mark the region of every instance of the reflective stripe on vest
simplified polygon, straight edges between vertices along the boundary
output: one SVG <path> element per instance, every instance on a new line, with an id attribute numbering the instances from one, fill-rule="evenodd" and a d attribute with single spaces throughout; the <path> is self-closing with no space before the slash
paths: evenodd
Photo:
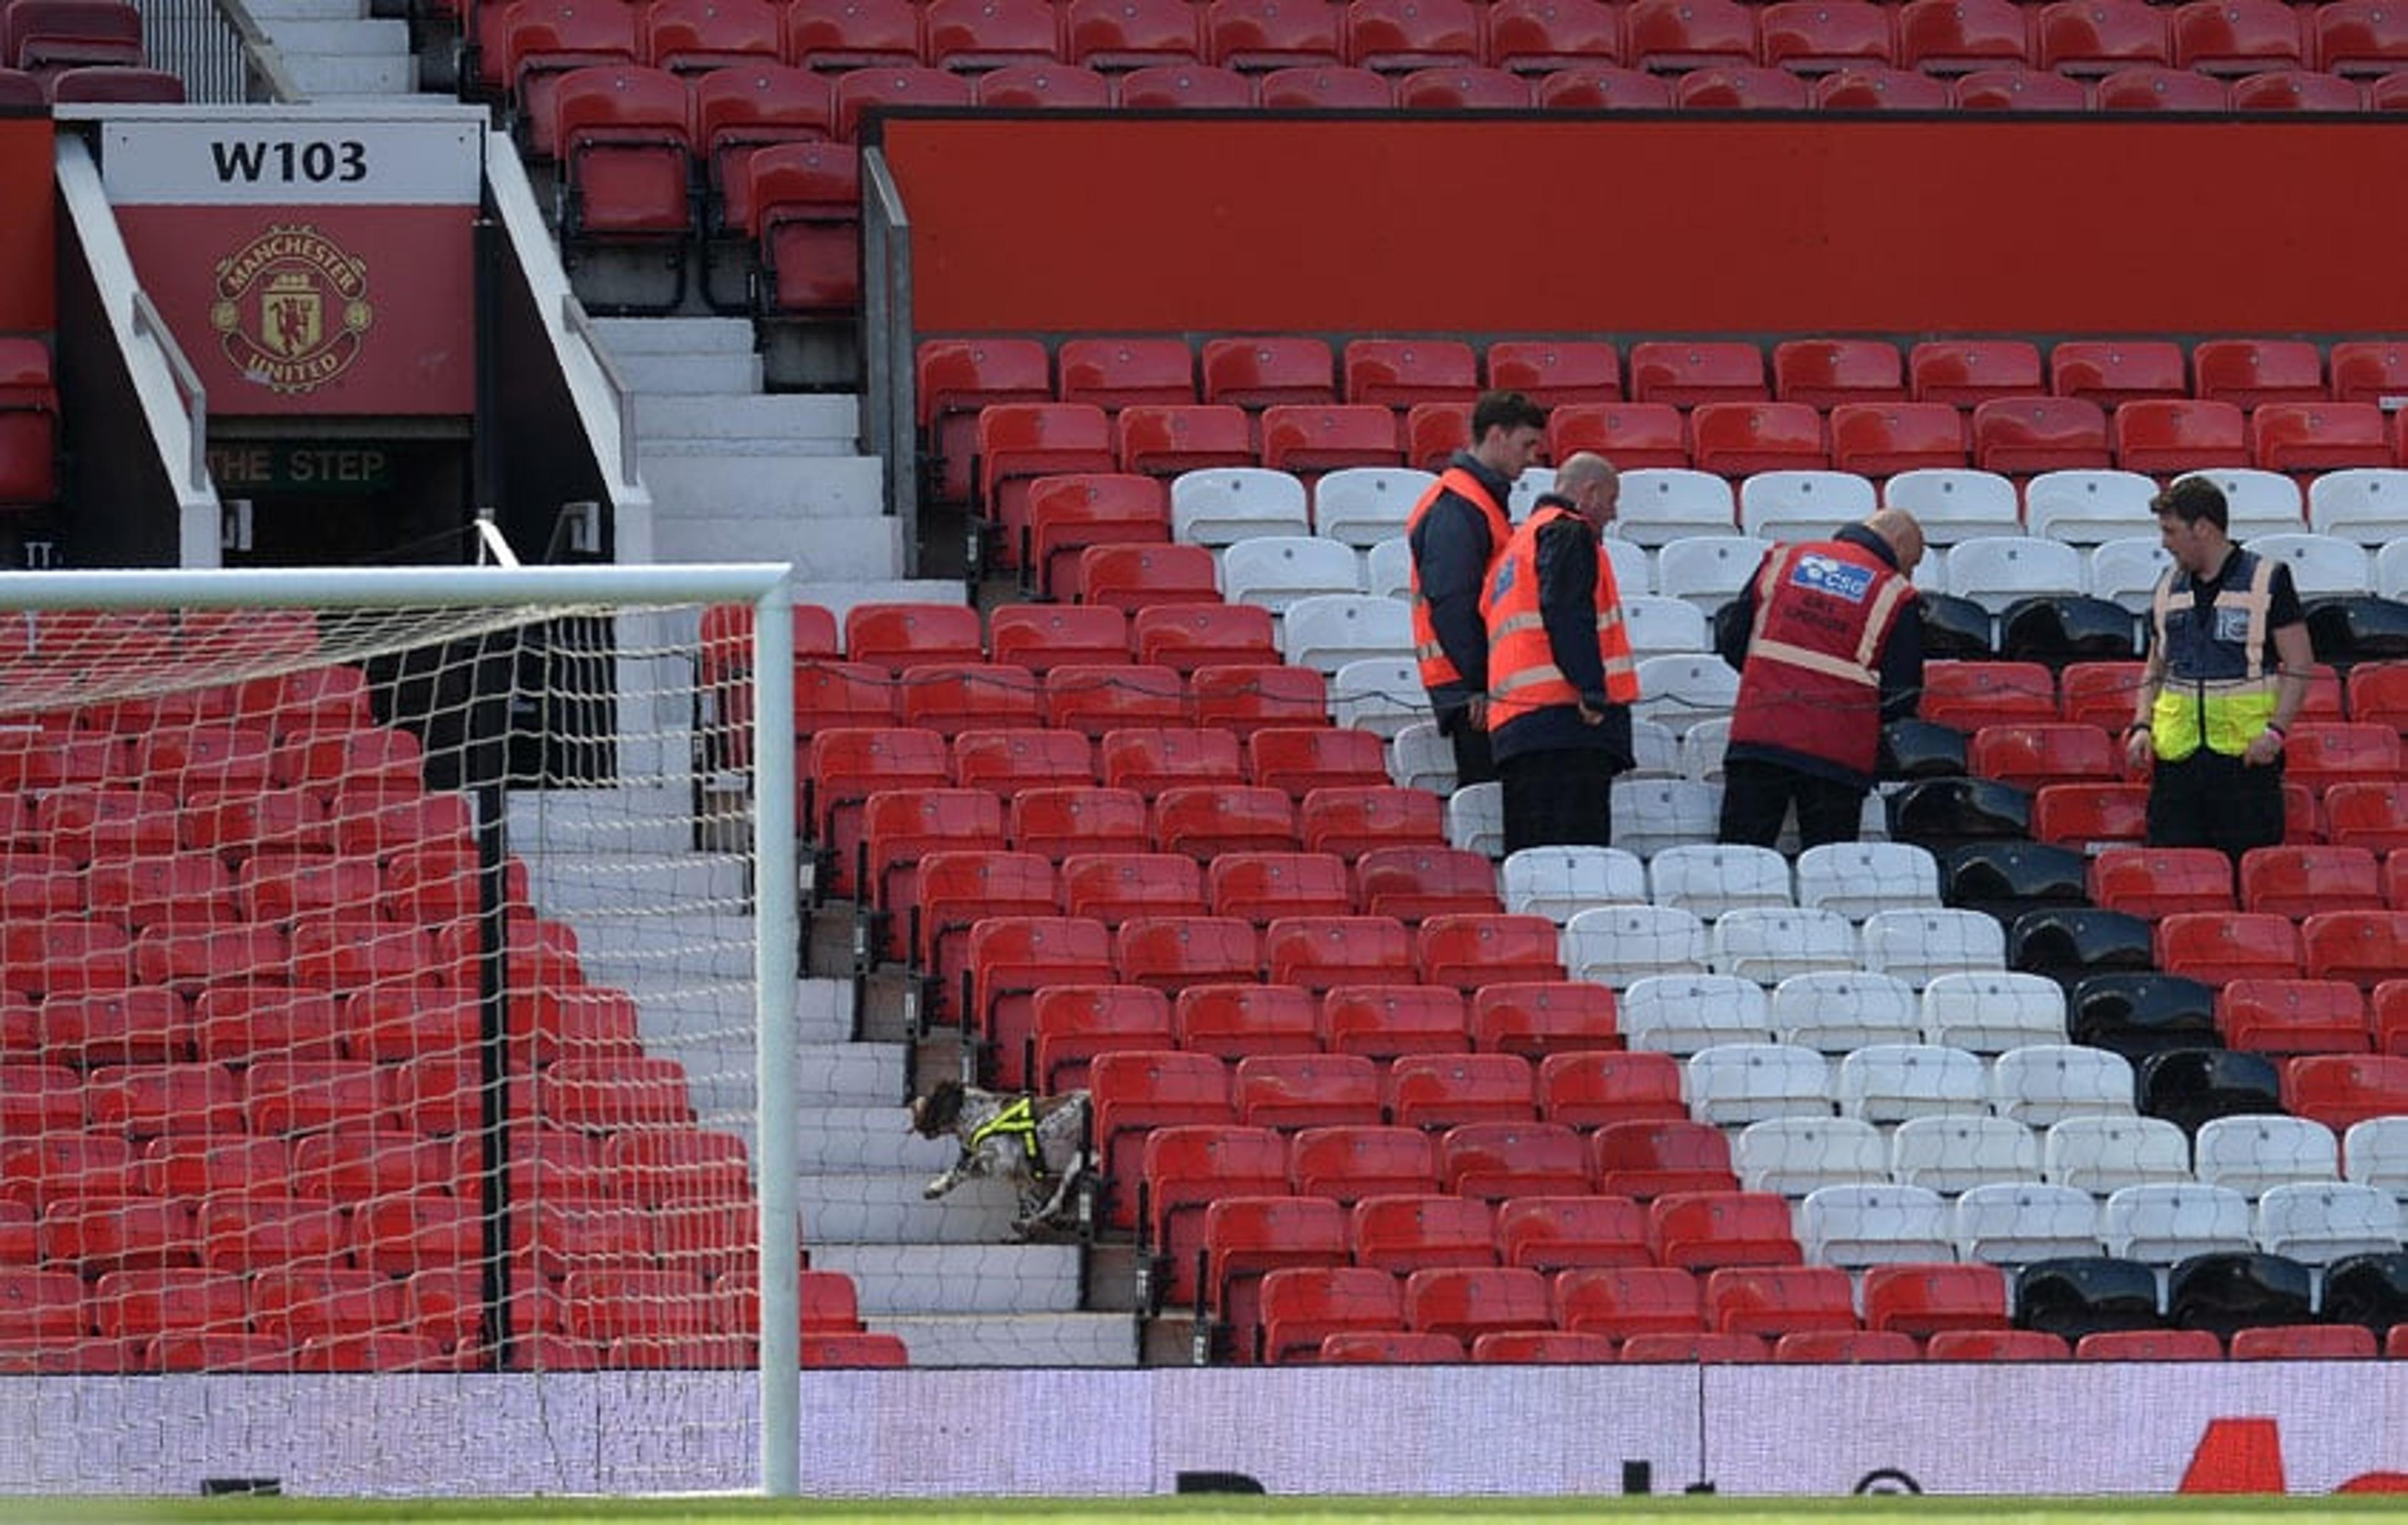
<path id="1" fill-rule="evenodd" d="M 1487 558 L 1482 570 L 1480 587 L 1484 591 L 1513 531 L 1509 516 L 1474 474 L 1460 466 L 1450 466 L 1424 494 L 1406 521 L 1409 549 L 1422 520 L 1441 496 L 1452 492 L 1470 503 L 1482 515 L 1490 539 Z M 1419 556 L 1410 558 L 1411 617 L 1415 655 L 1424 688 L 1431 691 L 1465 683 L 1439 641 L 1422 590 Z"/>
<path id="2" fill-rule="evenodd" d="M 1018 1136 L 1030 1165 L 1038 1174 L 1043 1173 L 1039 1146 L 1037 1139 L 1033 1101 L 1030 1098 L 1021 1097 L 1009 1103 L 992 1118 L 973 1130 L 965 1147 L 968 1152 L 974 1154 L 990 1139 L 998 1136 Z"/>
<path id="3" fill-rule="evenodd" d="M 2154 650 L 2163 655 L 2164 675 L 2151 712 L 2152 745 L 2159 759 L 2179 762 L 2204 745 L 2216 754 L 2239 756 L 2271 722 L 2278 698 L 2274 676 L 2265 670 L 2263 655 L 2270 615 L 2273 561 L 2243 550 L 2207 608 L 2177 608 L 2176 597 L 2190 599 L 2195 583 L 2189 574 L 2174 568 L 2160 579 L 2153 599 Z M 2186 612 L 2178 631 L 2173 615 Z"/>
<path id="4" fill-rule="evenodd" d="M 1774 546 L 1757 572 L 1755 617 L 1730 732 L 1730 741 L 1761 743 L 1820 759 L 1870 775 L 1879 754 L 1880 657 L 1890 633 L 1914 598 L 1913 583 L 1872 552 L 1840 540 Z"/>
<path id="5" fill-rule="evenodd" d="M 1513 534 L 1491 576 L 1482 602 L 1490 641 L 1489 727 L 1492 731 L 1538 709 L 1579 704 L 1582 697 L 1555 666 L 1539 595 L 1536 540 L 1543 525 L 1568 521 L 1591 533 L 1577 514 L 1551 505 L 1539 511 Z M 1628 704 L 1640 698 L 1635 664 L 1609 556 L 1599 549 L 1593 600 L 1607 697 L 1612 703 Z"/>

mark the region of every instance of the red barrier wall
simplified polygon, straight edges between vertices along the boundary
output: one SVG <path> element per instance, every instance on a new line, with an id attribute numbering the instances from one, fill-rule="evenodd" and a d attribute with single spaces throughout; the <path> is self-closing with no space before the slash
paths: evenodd
<path id="1" fill-rule="evenodd" d="M 0 119 L 0 332 L 47 333 L 55 324 L 55 207 L 52 125 L 46 117 Z"/>
<path id="2" fill-rule="evenodd" d="M 2370 335 L 2407 331 L 2408 197 L 2399 195 L 2408 125 L 2366 122 L 2034 121 L 1981 117 L 1831 121 L 1658 118 L 1592 120 L 1002 119 L 889 120 L 883 141 L 913 223 L 914 320 L 920 331 L 1597 331 L 1619 334 L 1792 332 Z"/>

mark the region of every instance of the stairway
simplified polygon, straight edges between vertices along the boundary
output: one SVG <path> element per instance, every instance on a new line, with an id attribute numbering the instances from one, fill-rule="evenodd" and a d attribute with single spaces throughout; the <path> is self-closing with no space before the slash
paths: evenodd
<path id="1" fill-rule="evenodd" d="M 417 63 L 411 50 L 407 21 L 371 17 L 369 0 L 247 0 L 247 8 L 276 48 L 294 81 L 311 101 L 407 96 L 418 90 Z"/>

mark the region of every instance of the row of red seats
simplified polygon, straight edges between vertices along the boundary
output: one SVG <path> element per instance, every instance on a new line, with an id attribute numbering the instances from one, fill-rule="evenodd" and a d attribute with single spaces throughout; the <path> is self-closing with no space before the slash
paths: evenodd
<path id="1" fill-rule="evenodd" d="M 590 10 L 553 0 L 482 7 L 471 21 L 481 87 L 519 89 L 563 56 L 695 70 L 734 63 L 781 63 L 831 70 L 928 66 L 939 73 L 1056 62 L 1111 73 L 1177 65 L 1246 71 L 1348 66 L 1387 75 L 1484 67 L 1525 74 L 1625 65 L 1656 73 L 1714 65 L 1777 65 L 1806 74 L 1870 65 L 1950 74 L 2005 65 L 2098 75 L 2129 65 L 2159 65 L 2226 76 L 2309 67 L 2342 74 L 2384 74 L 2408 62 L 2408 29 L 2373 0 L 2344 0 L 2295 9 L 2275 0 L 2200 0 L 2160 9 L 2131 0 L 2065 0 L 2019 6 L 2005 0 L 1915 0 L 1898 7 L 1859 0 L 1790 0 L 1757 7 L 1727 0 L 1636 0 L 1632 5 L 1531 0 L 1369 0 L 1282 7 L 1268 0 L 931 0 L 652 1 Z"/>
<path id="2" fill-rule="evenodd" d="M 2294 1055 L 2373 1052 L 2388 1055 L 2408 1055 L 2408 980 L 2384 977 L 2368 989 L 2347 979 L 2242 977 L 2224 985 L 2216 993 L 2215 1024 L 2229 1047 L 2271 1055 Z"/>
<path id="3" fill-rule="evenodd" d="M 837 621 L 825 609 L 805 605 L 795 610 L 793 640 L 797 662 L 816 664 L 842 657 L 897 678 L 911 667 L 991 661 L 1044 674 L 1060 666 L 1113 666 L 1133 660 L 1190 677 L 1203 666 L 1276 666 L 1281 659 L 1270 611 L 1254 606 L 1219 604 L 1216 596 L 1196 606 L 1129 611 L 1112 606 L 1002 605 L 984 617 L 968 605 L 882 603 L 858 605 L 845 616 L 841 640 Z M 750 610 L 719 605 L 703 617 L 700 682 L 718 691 L 750 671 L 752 630 Z M 1132 485 L 1168 539 L 1168 501 L 1165 484 L 1150 479 L 1112 478 L 1103 491 Z M 1041 509 L 1047 494 L 1032 494 L 1032 507 Z M 798 735 L 821 728 L 797 725 Z"/>
<path id="4" fill-rule="evenodd" d="M 1810 1331 L 1778 1336 L 1711 1332 L 1641 1334 L 1623 1341 L 1559 1331 L 1518 1331 L 1482 1334 L 1468 1345 L 1449 1335 L 1409 1331 L 1348 1330 L 1326 1335 L 1316 1355 L 1322 1364 L 1574 1363 L 1617 1360 L 1630 1364 L 1893 1363 L 1903 1361 L 2207 1360 L 2225 1359 L 2229 1352 L 2214 1332 L 2199 1330 L 2112 1331 L 2089 1333 L 2071 1345 L 2056 1333 L 2021 1330 L 1945 1331 L 1921 1342 L 1898 1332 Z M 2229 1359 L 2297 1360 L 2408 1357 L 2408 1325 L 2396 1326 L 2380 1347 L 2372 1331 L 2355 1325 L 2295 1325 L 2235 1331 L 2229 1345 Z"/>
<path id="5" fill-rule="evenodd" d="M 106 103 L 180 104 L 186 99 L 181 79 L 165 70 L 124 64 L 91 64 L 34 72 L 0 66 L 0 108 L 31 109 L 64 104 Z"/>
<path id="6" fill-rule="evenodd" d="M 2088 889 L 2094 904 L 2153 919 L 2179 913 L 2239 911 L 2294 918 L 2346 911 L 2408 910 L 2408 856 L 2377 853 L 2356 845 L 2286 844 L 2253 849 L 2242 856 L 2237 881 L 2231 859 L 2213 849 L 2116 846 L 2095 855 L 2088 868 Z"/>
<path id="7" fill-rule="evenodd" d="M 2333 982 L 2349 986 L 2354 996 L 2399 976 L 2408 966 L 2408 912 L 2361 909 L 2316 912 L 2300 920 L 2265 912 L 2179 912 L 2161 916 L 2153 927 L 2158 969 L 2217 987 L 2241 979 Z"/>
<path id="8" fill-rule="evenodd" d="M 796 732 L 816 738 L 833 731 L 873 731 L 910 746 L 910 732 L 953 742 L 965 737 L 1051 728 L 1093 747 L 1112 732 L 1223 731 L 1242 741 L 1266 731 L 1326 729 L 1326 680 L 1316 669 L 1281 666 L 1275 656 L 1267 661 L 1194 666 L 1187 672 L 1165 662 L 1056 663 L 1040 673 L 1016 662 L 973 660 L 914 665 L 896 677 L 868 664 L 811 660 L 797 669 Z M 1259 622 L 1210 619 L 1157 621 L 1163 646 L 1175 646 L 1186 631 L 1201 629 L 1211 640 Z M 1165 547 L 1154 552 L 1201 551 L 1200 547 Z M 1146 591 L 1168 592 L 1158 582 Z"/>
<path id="9" fill-rule="evenodd" d="M 0 65 L 46 80 L 68 71 L 97 64 L 138 68 L 146 65 L 141 16 L 130 0 L 11 0 L 0 12 Z"/>
<path id="10" fill-rule="evenodd" d="M 2056 783 L 2113 783 L 2124 779 L 2127 770 L 2120 731 L 2081 722 L 1988 724 L 1973 733 L 1967 753 L 1971 772 L 2033 791 Z M 2286 780 L 2319 795 L 2335 784 L 2358 782 L 2387 783 L 2400 780 L 2407 767 L 2399 732 L 2386 723 L 2325 721 L 2300 723 L 2284 741 Z"/>
<path id="11" fill-rule="evenodd" d="M 2320 795 L 2303 784 L 2284 784 L 2286 844 L 2353 846 L 2387 854 L 2408 842 L 2408 780 L 2384 783 L 2354 782 L 2333 784 Z M 2030 798 L 2030 833 L 2041 842 L 2070 844 L 2091 851 L 2114 844 L 2136 844 L 2145 841 L 2148 785 L 2142 783 L 2062 783 L 2044 785 Z"/>
<path id="12" fill-rule="evenodd" d="M 2117 735 L 2132 723 L 2144 668 L 2138 660 L 2071 663 L 2058 671 L 2036 662 L 2006 660 L 1963 661 L 1934 660 L 1926 664 L 1921 717 L 1973 735 L 1989 726 L 2043 726 L 2057 722 L 2096 727 Z M 2307 698 L 2298 718 L 2308 727 L 2331 727 L 2346 720 L 2408 733 L 2408 663 L 2362 663 L 2352 666 L 2345 679 L 2330 665 L 2319 664 L 2310 676 Z"/>
<path id="13" fill-rule="evenodd" d="M 394 853 L 381 867 L 374 857 L 263 850 L 230 864 L 219 853 L 173 850 L 159 856 L 97 856 L 87 865 L 69 853 L 0 851 L 0 916 L 35 919 L 88 912 L 91 919 L 139 929 L 154 923 L 188 925 L 243 922 L 283 923 L 343 910 L 406 926 L 431 928 L 478 913 L 474 856 L 462 843 L 411 847 Z"/>
<path id="14" fill-rule="evenodd" d="M 261 983 L 334 991 L 359 991 L 372 986 L 433 994 L 474 985 L 481 944 L 476 921 L 452 921 L 433 928 L 377 919 L 373 913 L 334 912 L 296 917 L 292 923 L 152 924 L 133 934 L 117 922 L 57 916 L 0 924 L 0 989 L 22 997 L 106 994 L 144 986 L 165 986 L 195 996 L 213 985 Z M 566 925 L 525 919 L 514 925 L 509 954 L 512 979 L 530 991 L 548 983 L 580 985 L 573 936 Z"/>

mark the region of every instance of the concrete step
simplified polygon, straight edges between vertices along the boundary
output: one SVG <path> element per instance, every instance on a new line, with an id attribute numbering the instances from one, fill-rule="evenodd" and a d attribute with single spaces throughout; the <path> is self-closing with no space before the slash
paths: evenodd
<path id="1" fill-rule="evenodd" d="M 843 1271 L 853 1277 L 863 1316 L 995 1313 L 1068 1313 L 1079 1310 L 1080 1250 L 1076 1244 L 822 1244 L 814 1240 L 810 1249 L 813 1268 Z"/>
<path id="2" fill-rule="evenodd" d="M 781 560 L 791 564 L 799 583 L 832 582 L 846 579 L 892 580 L 904 564 L 901 520 L 878 517 L 797 520 L 724 517 L 695 518 L 662 517 L 654 525 L 654 556 L 660 562 Z"/>
<path id="3" fill-rule="evenodd" d="M 529 861 L 531 884 L 536 901 L 550 914 L 575 917 L 586 914 L 605 916 L 640 912 L 707 913 L 715 917 L 733 912 L 749 915 L 750 879 L 747 861 L 736 856 L 697 854 L 638 855 L 604 859 L 546 856 Z"/>
<path id="4" fill-rule="evenodd" d="M 821 1107 L 863 1108 L 901 1105 L 905 1098 L 906 1053 L 902 1043 L 806 1042 L 797 1044 L 796 1089 L 790 1100 L 800 1116 Z M 647 1052 L 680 1060 L 691 1075 L 712 1079 L 712 1112 L 750 1111 L 755 1055 L 754 1039 L 749 1030 L 703 1038 L 669 1038 L 647 1042 Z M 699 1094 L 695 1100 L 698 1108 L 706 1103 Z"/>
<path id="5" fill-rule="evenodd" d="M 246 8 L 273 39 L 280 37 L 282 28 L 291 22 L 359 21 L 366 19 L 369 13 L 368 0 L 251 0 Z"/>
<path id="6" fill-rule="evenodd" d="M 752 354 L 755 346 L 755 332 L 750 320 L 738 318 L 615 317 L 596 320 L 596 328 L 614 358 L 646 355 Z"/>
<path id="7" fill-rule="evenodd" d="M 797 1158 L 805 1169 L 824 1173 L 894 1173 L 910 1175 L 921 1182 L 948 1168 L 958 1154 L 958 1144 L 949 1137 L 924 1139 L 910 1128 L 908 1108 L 900 1106 L 855 1107 L 829 1106 L 799 1109 L 796 1119 Z"/>
<path id="8" fill-rule="evenodd" d="M 832 1244 L 904 1245 L 935 1244 L 996 1244 L 1010 1242 L 1016 1212 L 1016 1193 L 1007 1182 L 983 1178 L 968 1181 L 938 1201 L 926 1201 L 922 1194 L 928 1180 L 950 1163 L 950 1156 L 940 1156 L 935 1169 L 922 1173 L 805 1174 L 797 1178 L 797 1199 L 807 1236 L 814 1245 Z"/>
<path id="9" fill-rule="evenodd" d="M 759 356 L 750 353 L 702 353 L 640 352 L 612 355 L 632 391 L 640 394 L 675 395 L 752 395 L 760 392 L 763 373 Z"/>
<path id="10" fill-rule="evenodd" d="M 729 922 L 720 936 L 697 938 L 690 927 L 624 917 L 604 921 L 590 917 L 570 921 L 577 932 L 582 966 L 590 983 L 640 992 L 718 985 L 749 979 L 756 967 L 748 923 Z"/>
<path id="11" fill-rule="evenodd" d="M 747 1069 L 758 1013 L 753 983 L 749 979 L 668 990 L 633 989 L 638 1002 L 639 1029 L 648 1044 L 680 1043 L 695 1047 L 723 1046 L 742 1057 Z M 797 984 L 796 1026 L 798 1041 L 814 1046 L 851 1043 L 854 1025 L 851 982 L 806 978 Z"/>
<path id="12" fill-rule="evenodd" d="M 408 95 L 417 90 L 416 60 L 406 53 L 394 54 L 284 54 L 288 73 L 307 99 L 317 100 Z"/>
<path id="13" fill-rule="evenodd" d="M 686 787 L 635 787 L 514 791 L 509 796 L 508 822 L 512 850 L 529 856 L 641 855 L 658 858 L 691 852 L 693 799 Z"/>
<path id="14" fill-rule="evenodd" d="M 666 532 L 670 522 L 696 517 L 765 519 L 777 522 L 878 517 L 883 513 L 883 463 L 877 458 L 855 455 L 800 455 L 790 453 L 742 453 L 730 450 L 708 453 L 665 454 L 645 447 L 641 468 L 645 484 L 653 496 L 657 534 Z"/>
<path id="15" fill-rule="evenodd" d="M 907 1345 L 912 1366 L 932 1368 L 965 1367 L 1134 1367 L 1139 1360 L 1136 1321 L 1126 1313 L 1059 1313 L 1002 1315 L 896 1315 L 864 1321 L 874 1330 L 897 1335 Z"/>
<path id="16" fill-rule="evenodd" d="M 726 397 L 655 396 L 638 397 L 636 410 L 638 436 L 648 455 L 659 447 L 732 444 L 758 453 L 787 445 L 800 446 L 804 454 L 853 453 L 859 431 L 859 404 L 854 396 L 836 395 L 760 395 Z"/>
<path id="17" fill-rule="evenodd" d="M 266 26 L 270 38 L 288 61 L 309 56 L 407 56 L 408 49 L 408 22 L 399 20 L 279 18 Z"/>

